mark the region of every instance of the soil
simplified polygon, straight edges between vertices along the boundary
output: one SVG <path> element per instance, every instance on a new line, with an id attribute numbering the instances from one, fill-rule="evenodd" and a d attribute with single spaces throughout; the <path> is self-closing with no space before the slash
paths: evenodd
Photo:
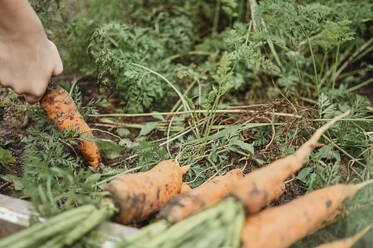
<path id="1" fill-rule="evenodd" d="M 20 99 L 16 99 L 17 105 L 13 105 L 2 108 L 0 108 L 0 141 L 7 143 L 4 148 L 11 152 L 12 156 L 16 159 L 16 162 L 8 164 L 13 173 L 15 172 L 17 176 L 22 176 L 22 158 L 24 147 L 24 143 L 22 143 L 22 139 L 27 135 L 25 128 L 27 125 L 29 119 L 23 106 L 25 106 Z M 11 183 L 5 180 L 0 177 L 0 194 L 10 194 L 13 189 Z M 0 175 L 4 175 L 9 173 L 9 170 L 3 166 L 0 166 Z"/>

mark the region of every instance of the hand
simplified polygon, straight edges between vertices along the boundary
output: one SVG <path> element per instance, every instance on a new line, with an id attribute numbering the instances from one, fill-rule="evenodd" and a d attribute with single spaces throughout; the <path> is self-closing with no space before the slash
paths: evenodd
<path id="1" fill-rule="evenodd" d="M 31 42 L 26 39 L 11 42 L 2 40 L 0 40 L 0 82 L 3 86 L 12 88 L 17 94 L 23 94 L 27 102 L 32 104 L 38 102 L 43 95 L 52 76 L 56 76 L 63 72 L 63 67 L 59 54 L 55 45 L 45 37 L 34 39 Z"/>
<path id="2" fill-rule="evenodd" d="M 43 27 L 38 17 L 29 4 L 27 0 L 0 0 L 0 82 L 3 86 L 12 88 L 18 94 L 23 94 L 27 102 L 32 103 L 37 103 L 44 94 L 51 77 L 59 75 L 63 70 L 63 65 L 56 47 L 47 37 Z"/>

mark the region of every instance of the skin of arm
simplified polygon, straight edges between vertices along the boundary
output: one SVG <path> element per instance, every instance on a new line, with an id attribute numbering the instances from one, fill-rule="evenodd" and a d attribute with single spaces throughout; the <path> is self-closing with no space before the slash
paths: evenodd
<path id="1" fill-rule="evenodd" d="M 16 93 L 24 95 L 27 102 L 32 104 L 38 102 L 43 95 L 52 76 L 56 76 L 62 73 L 63 69 L 61 58 L 55 45 L 47 38 L 42 24 L 27 0 L 0 0 L 0 84 L 6 87 L 12 88 Z"/>

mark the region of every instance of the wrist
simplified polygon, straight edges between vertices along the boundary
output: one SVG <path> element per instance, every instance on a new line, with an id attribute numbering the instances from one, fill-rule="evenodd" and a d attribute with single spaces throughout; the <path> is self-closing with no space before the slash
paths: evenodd
<path id="1" fill-rule="evenodd" d="M 4 39 L 13 41 L 16 40 L 20 40 L 26 37 L 29 38 L 36 38 L 45 36 L 43 25 L 34 11 L 26 0 L 0 0 L 0 39 Z"/>

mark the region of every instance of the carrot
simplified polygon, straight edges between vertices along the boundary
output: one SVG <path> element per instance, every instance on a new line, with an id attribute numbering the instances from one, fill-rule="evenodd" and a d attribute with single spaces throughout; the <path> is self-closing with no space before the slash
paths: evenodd
<path id="1" fill-rule="evenodd" d="M 40 247 L 37 245 L 42 243 L 49 247 L 62 247 L 65 245 L 69 247 L 77 240 L 104 221 L 113 217 L 122 223 L 135 223 L 143 220 L 147 217 L 155 212 L 171 198 L 180 193 L 182 185 L 182 177 L 190 167 L 180 167 L 174 162 L 166 160 L 161 162 L 147 172 L 142 172 L 134 174 L 126 174 L 118 177 L 110 182 L 105 189 L 110 195 L 102 199 L 100 203 L 95 205 L 87 205 L 76 208 L 56 216 L 42 223 L 37 224 L 14 235 L 0 241 L 0 247 L 7 247 L 11 244 L 18 248 Z"/>
<path id="2" fill-rule="evenodd" d="M 181 187 L 180 194 L 182 194 L 190 192 L 192 189 L 187 183 L 183 183 Z"/>
<path id="3" fill-rule="evenodd" d="M 183 174 L 185 174 L 189 167 L 181 167 L 172 161 L 167 160 L 159 163 L 149 171 L 133 174 L 127 174 L 117 177 L 106 186 L 105 190 L 110 192 L 110 197 L 120 211 L 119 215 L 116 217 L 116 221 L 123 224 L 136 223 L 143 221 L 150 215 L 158 211 L 167 202 L 181 191 Z"/>
<path id="4" fill-rule="evenodd" d="M 362 230 L 354 235 L 353 236 L 338 240 L 320 245 L 315 248 L 350 248 L 373 227 L 373 224 L 370 224 Z"/>
<path id="5" fill-rule="evenodd" d="M 359 189 L 373 182 L 373 180 L 356 185 L 350 185 L 338 184 L 314 191 L 288 203 L 281 206 L 267 209 L 255 215 L 247 217 L 241 235 L 241 240 L 245 248 L 269 248 L 273 247 L 278 248 L 287 247 L 304 237 L 313 233 L 326 225 L 331 223 L 335 220 L 344 201 L 353 197 Z"/>
<path id="6" fill-rule="evenodd" d="M 179 198 L 182 200 L 172 200 L 161 209 L 159 216 L 172 222 L 179 221 L 178 217 L 181 216 L 181 221 L 173 225 L 163 219 L 148 227 L 144 232 L 140 231 L 136 236 L 127 241 L 134 246 L 126 246 L 128 242 L 123 244 L 123 247 L 139 247 L 139 243 L 147 247 L 227 247 L 238 248 L 240 244 L 240 233 L 245 220 L 244 211 L 245 206 L 248 213 L 258 211 L 273 200 L 279 198 L 285 190 L 285 185 L 284 181 L 293 173 L 300 169 L 303 161 L 317 144 L 318 140 L 323 133 L 338 120 L 349 114 L 347 113 L 336 118 L 316 131 L 309 141 L 300 148 L 296 153 L 273 163 L 268 166 L 247 175 L 240 179 L 233 187 L 227 197 L 211 208 L 207 208 L 183 220 L 183 214 L 188 215 L 200 203 L 189 199 L 185 202 L 189 205 L 184 208 L 183 195 L 191 195 L 196 189 L 186 194 L 176 196 L 175 199 Z M 206 198 L 212 194 L 209 192 L 200 192 Z M 267 240 L 271 240 L 271 236 L 267 236 Z M 173 203 L 179 201 L 180 205 Z M 176 213 L 174 218 L 172 211 Z M 203 188 L 203 184 L 198 188 Z M 286 230 L 286 226 L 282 229 Z"/>
<path id="7" fill-rule="evenodd" d="M 200 210 L 213 204 L 223 197 L 232 187 L 236 181 L 244 177 L 240 169 L 235 169 L 230 171 L 225 175 L 216 177 L 198 187 L 193 189 L 189 192 L 184 194 L 178 195 L 172 199 L 162 208 L 157 217 L 160 218 L 165 219 L 172 223 L 178 222 L 199 211 Z"/>
<path id="8" fill-rule="evenodd" d="M 318 141 L 322 134 L 328 129 L 337 121 L 343 118 L 349 114 L 349 111 L 336 117 L 316 131 L 307 142 L 302 145 L 294 154 L 289 155 L 253 172 L 246 175 L 232 190 L 230 195 L 240 200 L 244 206 L 247 214 L 255 213 L 280 196 L 273 193 L 273 189 L 282 183 L 290 176 L 302 168 L 303 160 L 310 154 L 314 147 L 316 147 Z"/>
<path id="9" fill-rule="evenodd" d="M 74 131 L 79 131 L 83 138 L 92 137 L 93 135 L 89 127 L 80 114 L 73 100 L 69 94 L 63 88 L 56 84 L 50 84 L 47 89 L 46 93 L 41 100 L 41 105 L 45 112 L 52 121 L 58 128 L 60 130 L 66 130 L 70 128 Z M 100 162 L 100 155 L 98 147 L 95 142 L 89 141 L 83 141 L 79 143 L 79 148 L 83 155 L 88 161 L 89 165 L 95 168 L 99 168 Z"/>

